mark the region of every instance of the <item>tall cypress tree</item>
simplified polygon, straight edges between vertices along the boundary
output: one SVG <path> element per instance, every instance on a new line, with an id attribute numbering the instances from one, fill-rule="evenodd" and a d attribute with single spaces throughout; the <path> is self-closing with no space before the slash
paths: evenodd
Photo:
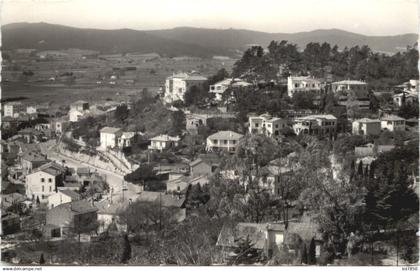
<path id="1" fill-rule="evenodd" d="M 312 265 L 316 264 L 316 247 L 314 238 L 312 238 L 309 246 L 308 259 L 308 264 Z"/>

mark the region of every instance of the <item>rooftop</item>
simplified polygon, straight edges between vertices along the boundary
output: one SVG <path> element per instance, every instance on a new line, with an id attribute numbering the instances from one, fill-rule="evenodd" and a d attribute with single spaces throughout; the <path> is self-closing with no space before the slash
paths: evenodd
<path id="1" fill-rule="evenodd" d="M 109 127 L 105 127 L 101 129 L 100 132 L 100 133 L 104 133 L 113 134 L 120 132 L 122 130 L 119 128 Z"/>
<path id="2" fill-rule="evenodd" d="M 368 123 L 380 123 L 380 120 L 378 119 L 373 119 L 365 118 L 361 118 L 363 119 L 359 119 L 355 120 L 355 122 Z"/>
<path id="3" fill-rule="evenodd" d="M 331 84 L 336 85 L 366 85 L 366 82 L 355 80 L 343 80 L 341 81 L 334 82 Z"/>
<path id="4" fill-rule="evenodd" d="M 66 189 L 65 190 L 61 190 L 57 193 L 61 193 L 65 195 L 70 197 L 72 200 L 77 201 L 75 200 L 80 200 L 81 196 L 76 192 L 72 190 Z"/>
<path id="5" fill-rule="evenodd" d="M 66 210 L 70 211 L 74 213 L 80 214 L 94 212 L 98 211 L 98 209 L 89 202 L 85 200 L 78 200 L 80 201 L 75 201 L 67 203 L 61 204 L 57 206 L 50 210 Z"/>
<path id="6" fill-rule="evenodd" d="M 380 119 L 383 121 L 400 121 L 405 120 L 405 119 L 395 115 L 387 115 L 389 116 L 385 116 Z"/>
<path id="7" fill-rule="evenodd" d="M 336 120 L 338 119 L 334 116 L 330 114 L 323 114 L 319 115 L 310 115 L 303 117 L 298 118 L 296 119 L 303 120 L 320 119 L 332 120 Z"/>
<path id="8" fill-rule="evenodd" d="M 57 176 L 64 173 L 67 170 L 62 166 L 60 165 L 55 162 L 50 162 L 48 163 L 43 165 L 36 169 L 33 173 L 38 172 L 40 171 L 45 172 L 54 176 Z"/>
<path id="9" fill-rule="evenodd" d="M 172 137 L 168 135 L 159 135 L 150 139 L 152 141 L 178 141 L 181 139 L 177 136 L 178 137 Z"/>
<path id="10" fill-rule="evenodd" d="M 209 136 L 208 139 L 212 140 L 215 139 L 229 139 L 238 140 L 242 138 L 243 136 L 244 135 L 231 131 L 220 131 L 216 133 Z"/>

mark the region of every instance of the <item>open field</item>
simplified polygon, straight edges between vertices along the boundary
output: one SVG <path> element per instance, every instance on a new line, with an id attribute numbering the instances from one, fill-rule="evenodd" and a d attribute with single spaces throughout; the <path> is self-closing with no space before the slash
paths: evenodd
<path id="1" fill-rule="evenodd" d="M 131 95 L 135 95 L 144 88 L 157 92 L 164 83 L 165 78 L 173 73 L 183 71 L 187 72 L 196 71 L 205 76 L 210 76 L 216 73 L 221 67 L 231 72 L 235 59 L 209 59 L 186 57 L 162 58 L 155 54 L 139 55 L 133 54 L 100 55 L 94 58 L 83 58 L 78 55 L 72 57 L 71 55 L 56 56 L 41 60 L 38 55 L 22 59 L 16 58 L 12 61 L 8 61 L 3 64 L 2 77 L 2 98 L 7 98 L 23 96 L 29 98 L 24 102 L 33 103 L 42 103 L 46 101 L 56 104 L 65 105 L 79 99 L 90 101 L 101 101 L 106 99 L 119 100 L 126 100 Z M 29 71 L 34 74 L 23 74 Z"/>

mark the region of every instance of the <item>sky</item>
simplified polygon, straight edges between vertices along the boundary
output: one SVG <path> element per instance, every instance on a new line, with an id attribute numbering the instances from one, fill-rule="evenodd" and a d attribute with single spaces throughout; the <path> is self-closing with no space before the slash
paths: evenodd
<path id="1" fill-rule="evenodd" d="M 230 28 L 255 30 L 259 31 L 291 33 L 319 29 L 328 29 L 335 28 L 368 35 L 391 35 L 407 33 L 418 33 L 418 14 L 419 10 L 417 0 L 244 0 L 74 0 L 1 0 L 0 19 L 2 24 L 17 22 L 44 22 L 84 28 L 116 29 L 125 28 L 141 30 L 164 29 L 183 26 L 224 29 Z"/>

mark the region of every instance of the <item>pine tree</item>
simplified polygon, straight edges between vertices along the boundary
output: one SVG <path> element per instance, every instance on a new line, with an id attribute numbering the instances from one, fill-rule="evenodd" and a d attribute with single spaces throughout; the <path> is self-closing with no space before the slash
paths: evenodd
<path id="1" fill-rule="evenodd" d="M 125 264 L 130 260 L 131 256 L 131 246 L 129 241 L 128 236 L 126 233 L 123 238 L 122 251 L 120 262 L 124 264 Z"/>
<path id="2" fill-rule="evenodd" d="M 314 238 L 312 238 L 309 246 L 308 259 L 308 264 L 312 265 L 316 264 L 316 249 L 315 242 Z"/>
<path id="3" fill-rule="evenodd" d="M 251 264 L 256 262 L 259 256 L 259 255 L 258 251 L 254 248 L 254 245 L 248 235 L 245 239 L 241 238 L 237 240 L 236 239 L 237 246 L 234 250 L 235 255 L 231 259 L 231 264 Z"/>
<path id="4" fill-rule="evenodd" d="M 40 256 L 39 264 L 41 265 L 45 264 L 44 254 L 42 253 Z"/>
<path id="5" fill-rule="evenodd" d="M 306 244 L 304 244 L 303 247 L 301 255 L 301 263 L 304 264 L 308 264 L 308 253 Z"/>

